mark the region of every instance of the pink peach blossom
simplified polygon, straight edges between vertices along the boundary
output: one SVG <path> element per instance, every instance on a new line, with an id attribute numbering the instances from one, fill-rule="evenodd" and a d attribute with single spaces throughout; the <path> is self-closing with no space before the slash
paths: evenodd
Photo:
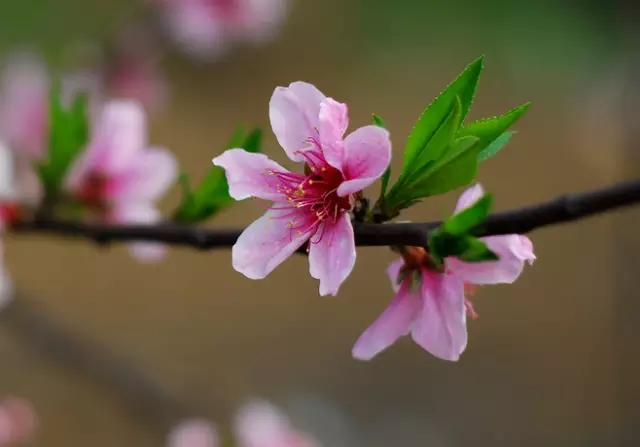
<path id="1" fill-rule="evenodd" d="M 465 292 L 477 285 L 504 283 L 513 283 L 520 275 L 526 262 L 532 263 L 535 259 L 531 242 L 526 236 L 514 235 L 492 236 L 481 238 L 499 257 L 499 261 L 468 263 L 452 257 L 445 259 L 445 273 L 440 273 L 429 269 L 425 264 L 427 254 L 425 250 L 417 247 L 408 247 L 404 257 L 393 262 L 386 271 L 397 294 L 382 315 L 359 337 L 352 351 L 354 357 L 363 360 L 369 360 L 387 348 L 402 336 L 410 334 L 415 342 L 435 356 L 445 360 L 457 361 L 467 345 L 466 313 L 475 316 L 472 305 L 465 296 Z M 479 183 L 465 191 L 459 198 L 455 214 L 475 203 L 484 193 Z M 399 280 L 399 274 L 404 266 L 406 274 Z"/>
<path id="2" fill-rule="evenodd" d="M 355 263 L 356 255 L 353 230 L 349 213 L 353 207 L 356 194 L 380 177 L 390 163 L 391 145 L 388 132 L 384 129 L 373 125 L 361 127 L 342 139 L 348 125 L 347 106 L 323 95 L 315 86 L 302 82 L 293 82 L 288 88 L 277 87 L 271 97 L 269 114 L 273 131 L 278 141 L 291 160 L 305 163 L 304 174 L 290 172 L 263 154 L 250 153 L 242 149 L 231 149 L 213 159 L 213 163 L 225 169 L 231 197 L 238 200 L 254 197 L 275 202 L 265 214 L 245 229 L 232 249 L 232 264 L 237 271 L 252 279 L 262 279 L 308 241 L 310 275 L 320 280 L 319 291 L 321 295 L 336 294 L 340 286 L 350 273 Z"/>
<path id="3" fill-rule="evenodd" d="M 4 144 L 0 143 L 0 235 L 4 232 L 5 228 L 14 220 L 20 216 L 21 208 L 19 201 L 29 201 L 29 197 L 23 194 L 20 190 L 21 185 L 16 182 L 16 176 L 22 173 L 16 173 L 15 160 L 15 154 L 10 151 Z M 3 255 L 4 247 L 0 238 L 0 310 L 11 302 L 13 290 L 11 277 L 4 264 Z"/>
<path id="4" fill-rule="evenodd" d="M 0 132 L 4 141 L 8 144 L 11 149 L 24 154 L 33 159 L 44 157 L 48 135 L 48 97 L 50 85 L 50 79 L 44 62 L 35 55 L 25 52 L 15 54 L 7 60 L 2 77 L 0 95 Z"/>
<path id="5" fill-rule="evenodd" d="M 27 401 L 23 399 L 14 397 L 8 397 L 0 401 L 0 447 L 6 447 L 19 444 L 22 445 L 31 440 L 34 436 L 39 424 L 37 415 L 31 404 Z"/>
<path id="6" fill-rule="evenodd" d="M 212 58 L 224 52 L 233 41 L 243 40 L 253 42 L 259 42 L 271 39 L 278 29 L 288 9 L 289 0 L 151 0 L 155 5 L 161 9 L 168 27 L 175 39 L 188 52 L 196 56 L 206 58 Z"/>
<path id="7" fill-rule="evenodd" d="M 220 445 L 219 437 L 216 428 L 206 420 L 198 419 L 189 419 L 181 423 L 171 430 L 166 445 L 168 447 L 216 447 Z"/>
<path id="8" fill-rule="evenodd" d="M 70 169 L 66 179 L 66 188 L 75 198 L 106 221 L 136 223 L 157 223 L 161 218 L 159 211 L 155 208 L 155 203 L 175 181 L 177 173 L 177 163 L 174 156 L 164 148 L 148 147 L 146 139 L 146 119 L 142 107 L 135 101 L 112 100 L 106 104 L 94 128 L 88 147 L 74 163 Z M 135 243 L 131 246 L 135 255 L 146 260 L 160 259 L 164 252 L 163 247 L 157 244 Z"/>
<path id="9" fill-rule="evenodd" d="M 277 408 L 264 400 L 254 399 L 243 406 L 236 416 L 234 425 L 238 447 L 319 447 L 319 442 L 309 435 L 296 429 L 288 418 Z"/>
<path id="10" fill-rule="evenodd" d="M 105 92 L 111 99 L 133 99 L 139 101 L 150 114 L 160 111 L 166 106 L 169 96 L 168 83 L 160 67 L 160 63 L 162 55 L 156 41 L 156 36 L 151 30 L 143 26 L 134 26 L 120 32 L 109 53 L 104 56 L 101 69 Z"/>

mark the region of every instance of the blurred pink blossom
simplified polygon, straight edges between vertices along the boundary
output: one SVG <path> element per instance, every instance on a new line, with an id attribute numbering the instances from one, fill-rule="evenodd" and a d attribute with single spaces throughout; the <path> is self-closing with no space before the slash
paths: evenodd
<path id="1" fill-rule="evenodd" d="M 22 200 L 37 201 L 42 193 L 38 179 L 33 167 L 34 163 L 46 156 L 49 134 L 49 90 L 52 84 L 45 63 L 37 55 L 26 52 L 13 54 L 6 62 L 0 87 L 0 138 L 14 153 L 14 175 Z M 95 113 L 100 92 L 96 79 L 88 73 L 79 72 L 64 75 L 61 79 L 61 95 L 63 104 L 68 106 L 77 93 L 86 92 L 90 97 L 91 112 Z"/>
<path id="2" fill-rule="evenodd" d="M 39 423 L 37 415 L 31 404 L 27 401 L 23 399 L 14 397 L 8 397 L 0 402 L 0 447 L 8 447 L 12 445 L 23 444 L 31 440 L 34 436 L 37 430 Z"/>
<path id="3" fill-rule="evenodd" d="M 177 175 L 177 163 L 173 154 L 164 148 L 148 146 L 146 132 L 146 118 L 142 106 L 136 101 L 113 100 L 106 103 L 94 127 L 88 147 L 76 160 L 70 169 L 66 179 L 66 187 L 73 196 L 96 214 L 100 218 L 108 221 L 128 223 L 154 223 L 160 221 L 161 215 L 154 205 L 174 182 Z M 164 245 L 138 242 L 131 245 L 132 253 L 138 258 L 151 261 L 161 259 L 164 254 Z"/>
<path id="4" fill-rule="evenodd" d="M 234 426 L 238 447 L 320 447 L 319 442 L 311 436 L 296 429 L 288 418 L 276 407 L 264 400 L 254 399 L 243 406 L 236 416 Z"/>
<path id="5" fill-rule="evenodd" d="M 277 32 L 289 8 L 289 0 L 149 0 L 157 7 L 161 9 L 170 32 L 178 43 L 188 52 L 198 57 L 211 58 L 218 56 L 227 49 L 229 45 L 235 41 L 247 41 L 257 43 L 267 41 L 273 38 Z"/>
<path id="6" fill-rule="evenodd" d="M 48 136 L 48 119 L 47 114 L 48 94 L 50 86 L 50 79 L 44 62 L 31 53 L 17 53 L 8 59 L 2 75 L 0 95 L 0 132 L 4 141 L 8 144 L 11 149 L 24 154 L 31 158 L 40 158 L 44 155 Z"/>
<path id="7" fill-rule="evenodd" d="M 10 151 L 6 146 L 0 142 L 0 234 L 3 234 L 5 228 L 12 223 L 12 221 L 20 217 L 22 212 L 22 207 L 20 202 L 28 202 L 33 198 L 28 195 L 34 192 L 21 190 L 25 185 L 24 178 L 21 183 L 16 183 L 16 177 L 24 174 L 20 173 L 16 173 L 15 154 Z M 12 298 L 13 290 L 11 277 L 4 265 L 4 259 L 2 239 L 0 239 L 0 309 L 9 304 Z M 29 173 L 34 175 L 33 181 L 37 184 L 37 180 L 32 170 L 28 170 Z"/>
<path id="8" fill-rule="evenodd" d="M 120 32 L 117 38 L 105 56 L 102 65 L 102 77 L 106 94 L 112 99 L 133 99 L 139 101 L 149 113 L 161 111 L 168 102 L 169 92 L 168 83 L 160 67 L 161 53 L 155 37 L 152 31 L 142 26 L 128 28 Z"/>
<path id="9" fill-rule="evenodd" d="M 170 432 L 167 440 L 166 447 L 216 447 L 220 444 L 218 434 L 216 428 L 206 420 L 196 419 L 189 419 L 179 424 L 174 428 Z"/>
<path id="10" fill-rule="evenodd" d="M 514 235 L 492 236 L 480 238 L 500 257 L 498 261 L 468 263 L 452 257 L 445 260 L 445 273 L 440 273 L 426 268 L 427 252 L 420 247 L 408 247 L 402 259 L 395 260 L 386 270 L 396 293 L 396 295 L 382 315 L 360 336 L 353 349 L 353 356 L 362 360 L 369 360 L 392 344 L 400 337 L 410 334 L 415 342 L 435 356 L 445 360 L 457 361 L 467 345 L 466 315 L 476 316 L 472 306 L 466 296 L 478 285 L 504 283 L 513 283 L 523 271 L 525 262 L 532 263 L 535 259 L 532 243 L 526 236 Z M 482 187 L 478 184 L 464 192 L 459 199 L 455 213 L 465 210 L 484 195 Z M 399 276 L 404 266 L 403 278 Z"/>
<path id="11" fill-rule="evenodd" d="M 254 197 L 274 202 L 267 212 L 243 231 L 232 250 L 233 268 L 251 279 L 262 279 L 305 243 L 309 242 L 310 275 L 320 280 L 320 295 L 337 294 L 339 287 L 353 269 L 356 257 L 353 229 L 349 213 L 353 207 L 358 193 L 381 176 L 389 164 L 391 155 L 391 145 L 388 132 L 384 128 L 372 125 L 362 127 L 343 138 L 348 125 L 347 106 L 325 96 L 313 85 L 302 82 L 294 82 L 288 88 L 277 87 L 271 97 L 269 113 L 273 132 L 290 160 L 304 163 L 304 174 L 290 172 L 263 154 L 250 153 L 242 149 L 231 149 L 213 159 L 213 163 L 225 169 L 231 197 L 238 200 Z"/>

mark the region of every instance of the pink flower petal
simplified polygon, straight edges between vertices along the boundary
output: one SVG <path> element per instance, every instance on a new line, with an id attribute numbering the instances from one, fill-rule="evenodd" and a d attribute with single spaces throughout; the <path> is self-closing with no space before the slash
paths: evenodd
<path id="1" fill-rule="evenodd" d="M 48 131 L 48 93 L 50 81 L 44 62 L 36 56 L 28 53 L 18 53 L 10 57 L 2 77 L 2 106 L 0 128 L 1 133 L 13 150 L 23 153 L 31 158 L 39 158 L 44 156 Z"/>
<path id="2" fill-rule="evenodd" d="M 463 192 L 458 200 L 454 213 L 455 214 L 460 212 L 469 207 L 479 200 L 485 193 L 483 187 L 478 183 L 471 187 L 470 187 Z"/>
<path id="3" fill-rule="evenodd" d="M 312 128 L 317 127 L 318 123 L 321 103 L 326 99 L 326 96 L 312 84 L 301 81 L 297 81 L 290 84 L 288 88 L 296 98 L 299 106 L 304 113 L 306 120 Z"/>
<path id="4" fill-rule="evenodd" d="M 268 402 L 260 399 L 253 399 L 242 407 L 237 413 L 234 423 L 234 429 L 239 447 L 314 447 L 319 445 L 312 437 L 296 429 L 288 418 L 277 408 Z"/>
<path id="5" fill-rule="evenodd" d="M 311 239 L 309 255 L 310 273 L 312 277 L 320 280 L 319 292 L 322 297 L 329 294 L 336 295 L 340 286 L 352 271 L 356 261 L 356 252 L 353 228 L 348 213 L 343 213 L 335 223 L 323 222 L 325 227 L 318 230 L 318 234 L 322 234 L 320 241 L 315 241 L 315 236 Z"/>
<path id="6" fill-rule="evenodd" d="M 111 198 L 126 201 L 153 201 L 159 199 L 175 182 L 178 172 L 178 163 L 173 153 L 163 148 L 152 148 L 139 153 L 131 160 L 131 164 L 122 172 L 114 176 L 109 193 Z"/>
<path id="7" fill-rule="evenodd" d="M 91 159 L 95 163 L 99 163 L 104 170 L 110 172 L 126 170 L 136 155 L 146 147 L 146 120 L 144 109 L 137 101 L 121 100 L 112 100 L 105 105 L 96 126 L 88 152 L 93 152 Z"/>
<path id="8" fill-rule="evenodd" d="M 278 30 L 286 14 L 290 4 L 290 0 L 271 0 L 267 1 L 261 0 L 245 0 L 241 2 L 243 11 L 243 20 L 239 27 L 245 39 L 260 43 L 272 39 Z"/>
<path id="9" fill-rule="evenodd" d="M 14 397 L 10 397 L 0 401 L 0 445 L 6 446 L 18 444 L 24 444 L 32 440 L 38 429 L 39 423 L 38 417 L 32 405 L 27 401 L 23 399 Z"/>
<path id="10" fill-rule="evenodd" d="M 213 164 L 224 168 L 229 186 L 229 193 L 235 200 L 242 200 L 251 197 L 255 197 L 267 200 L 276 201 L 283 200 L 283 193 L 278 188 L 280 182 L 276 176 L 270 174 L 270 171 L 287 172 L 287 170 L 263 154 L 257 153 L 250 153 L 242 149 L 229 149 L 212 160 Z"/>
<path id="11" fill-rule="evenodd" d="M 387 268 L 387 274 L 392 285 L 394 292 L 398 292 L 400 285 L 397 281 L 400 270 L 404 265 L 404 261 L 401 257 L 391 263 Z"/>
<path id="12" fill-rule="evenodd" d="M 319 135 L 324 157 L 328 164 L 341 171 L 343 167 L 344 150 L 343 139 L 344 134 L 348 126 L 348 110 L 346 105 L 338 102 L 331 98 L 327 98 L 320 104 L 319 119 Z"/>
<path id="13" fill-rule="evenodd" d="M 454 275 L 434 273 L 423 269 L 423 274 L 421 291 L 422 295 L 422 308 L 414 323 L 412 330 L 412 337 L 416 343 L 435 356 L 444 360 L 457 361 L 467 345 L 466 314 L 464 302 L 464 289 L 463 282 Z"/>
<path id="14" fill-rule="evenodd" d="M 114 205 L 110 219 L 117 222 L 136 224 L 151 224 L 158 223 L 161 219 L 161 215 L 159 211 L 153 207 L 150 202 L 121 202 Z M 162 243 L 146 242 L 135 242 L 128 244 L 129 251 L 133 257 L 142 262 L 157 262 L 163 260 L 166 254 L 166 246 Z"/>
<path id="15" fill-rule="evenodd" d="M 369 360 L 390 346 L 397 340 L 410 332 L 413 321 L 419 313 L 421 307 L 419 293 L 409 293 L 409 284 L 405 280 L 400 287 L 396 295 L 387 308 L 378 318 L 358 339 L 352 351 L 352 355 L 356 358 L 362 360 Z"/>
<path id="16" fill-rule="evenodd" d="M 391 144 L 388 131 L 380 127 L 371 125 L 359 128 L 347 136 L 344 141 L 344 151 L 343 172 L 347 179 L 337 190 L 338 195 L 345 196 L 361 190 L 370 185 L 383 174 L 389 165 L 391 158 Z"/>
<path id="17" fill-rule="evenodd" d="M 525 261 L 531 264 L 535 258 L 531 241 L 527 237 L 519 235 L 504 235 L 502 236 L 492 236 L 481 238 L 493 252 L 499 256 L 500 260 L 477 263 L 467 263 L 453 257 L 446 260 L 447 267 L 464 281 L 473 284 L 513 283 L 523 271 Z"/>
<path id="18" fill-rule="evenodd" d="M 195 419 L 191 419 L 182 422 L 171 430 L 168 437 L 166 447 L 216 447 L 220 444 L 217 431 L 213 425 L 205 420 Z"/>
<path id="19" fill-rule="evenodd" d="M 261 279 L 265 277 L 300 247 L 310 237 L 309 233 L 299 233 L 287 226 L 292 217 L 290 213 L 295 212 L 294 208 L 276 210 L 272 208 L 245 229 L 236 242 L 232 249 L 232 264 L 234 269 L 251 279 Z M 275 206 L 287 207 L 287 204 L 276 204 Z"/>
<path id="20" fill-rule="evenodd" d="M 317 136 L 317 131 L 321 101 L 326 97 L 313 85 L 303 82 L 294 82 L 287 88 L 277 86 L 271 98 L 269 108 L 269 115 L 272 129 L 279 143 L 291 160 L 296 161 L 304 161 L 302 155 L 295 153 L 301 149 L 309 146 L 308 138 Z"/>

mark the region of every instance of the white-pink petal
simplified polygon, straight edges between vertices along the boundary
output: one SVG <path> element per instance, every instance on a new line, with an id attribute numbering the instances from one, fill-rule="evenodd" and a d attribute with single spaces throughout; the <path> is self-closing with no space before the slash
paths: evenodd
<path id="1" fill-rule="evenodd" d="M 284 196 L 279 188 L 280 182 L 274 172 L 287 173 L 287 170 L 261 153 L 250 153 L 242 149 L 229 149 L 213 159 L 213 165 L 224 167 L 229 188 L 229 195 L 236 200 L 242 200 L 251 197 L 274 201 L 284 200 Z"/>
<path id="2" fill-rule="evenodd" d="M 23 52 L 15 54 L 9 58 L 2 76 L 2 82 L 0 116 L 0 131 L 13 150 L 23 153 L 31 158 L 39 158 L 44 156 L 48 131 L 48 94 L 50 79 L 44 62 L 33 54 Z"/>
<path id="3" fill-rule="evenodd" d="M 305 159 L 297 151 L 310 145 L 308 141 L 309 137 L 317 137 L 317 131 L 321 101 L 324 99 L 324 95 L 312 85 L 304 82 L 294 82 L 288 87 L 277 87 L 271 97 L 269 107 L 269 116 L 272 129 L 278 142 L 292 161 L 302 161 Z"/>
<path id="4" fill-rule="evenodd" d="M 88 151 L 93 153 L 91 159 L 102 167 L 107 172 L 121 171 L 127 168 L 138 153 L 146 147 L 146 118 L 144 110 L 137 101 L 123 100 L 112 100 L 105 105 L 98 120 Z"/>
<path id="5" fill-rule="evenodd" d="M 535 259 L 532 243 L 526 236 L 518 235 L 504 235 L 500 236 L 490 236 L 481 238 L 493 252 L 499 256 L 499 260 L 476 263 L 468 263 L 452 257 L 446 259 L 447 267 L 464 281 L 473 284 L 484 284 L 513 283 L 523 271 L 525 262 L 532 263 Z"/>
<path id="6" fill-rule="evenodd" d="M 352 350 L 353 357 L 362 360 L 369 360 L 390 346 L 401 337 L 409 333 L 413 323 L 419 313 L 421 306 L 419 292 L 410 293 L 408 281 L 404 281 L 400 287 L 396 295 L 387 308 L 378 318 L 358 339 Z"/>
<path id="7" fill-rule="evenodd" d="M 340 286 L 352 271 L 356 260 L 356 252 L 353 228 L 350 217 L 347 213 L 343 213 L 335 223 L 327 221 L 323 222 L 324 228 L 319 229 L 317 235 L 321 235 L 320 241 L 316 240 L 317 236 L 311 238 L 309 253 L 310 275 L 320 281 L 319 292 L 321 296 L 336 295 Z"/>
<path id="8" fill-rule="evenodd" d="M 331 98 L 327 98 L 320 104 L 319 119 L 319 137 L 324 157 L 327 163 L 342 172 L 343 167 L 344 151 L 343 138 L 349 123 L 348 118 L 348 110 L 346 104 L 340 103 Z"/>
<path id="9" fill-rule="evenodd" d="M 220 444 L 218 434 L 216 429 L 211 423 L 206 420 L 198 419 L 190 419 L 182 422 L 171 430 L 167 438 L 166 447 L 216 447 Z"/>
<path id="10" fill-rule="evenodd" d="M 150 148 L 139 153 L 132 158 L 130 163 L 122 172 L 114 174 L 111 183 L 111 187 L 108 193 L 111 199 L 126 201 L 139 201 L 143 200 L 152 201 L 158 200 L 174 183 L 178 174 L 178 165 L 175 155 L 171 152 L 163 148 Z"/>
<path id="11" fill-rule="evenodd" d="M 378 126 L 369 125 L 359 128 L 347 136 L 344 141 L 343 173 L 347 180 L 340 185 L 337 191 L 338 195 L 345 196 L 361 190 L 370 185 L 382 175 L 389 165 L 391 158 L 391 143 L 388 131 Z"/>
<path id="12" fill-rule="evenodd" d="M 440 274 L 423 269 L 422 285 L 421 289 L 422 307 L 414 322 L 411 333 L 414 341 L 433 355 L 444 360 L 457 361 L 467 345 L 466 312 L 464 301 L 464 286 L 462 280 L 451 274 Z"/>
<path id="13" fill-rule="evenodd" d="M 402 258 L 398 258 L 390 264 L 387 268 L 387 274 L 392 285 L 394 292 L 398 292 L 400 285 L 398 281 L 398 276 L 402 267 L 404 266 L 404 261 Z"/>
<path id="14" fill-rule="evenodd" d="M 481 198 L 485 195 L 484 190 L 480 183 L 477 183 L 464 191 L 459 198 L 455 209 L 453 214 L 456 214 L 471 206 Z"/>
<path id="15" fill-rule="evenodd" d="M 290 214 L 295 211 L 294 207 L 280 210 L 271 209 L 244 230 L 232 248 L 232 265 L 234 269 L 251 279 L 263 279 L 272 271 L 299 248 L 310 237 L 310 233 L 299 233 L 291 228 L 286 224 L 294 217 Z M 285 206 L 288 204 L 275 204 L 275 206 Z"/>
<path id="16" fill-rule="evenodd" d="M 277 408 L 265 400 L 257 399 L 252 399 L 239 410 L 234 420 L 234 429 L 239 447 L 315 447 L 319 444 L 310 436 L 297 430 L 288 418 Z"/>

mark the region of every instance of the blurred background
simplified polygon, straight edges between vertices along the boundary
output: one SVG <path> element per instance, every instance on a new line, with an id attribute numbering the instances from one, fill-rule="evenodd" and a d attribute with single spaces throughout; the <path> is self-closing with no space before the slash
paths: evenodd
<path id="1" fill-rule="evenodd" d="M 297 424 L 330 447 L 425 446 L 553 446 L 640 445 L 640 335 L 637 284 L 640 238 L 637 233 L 638 210 L 630 210 L 532 233 L 538 260 L 514 285 L 484 288 L 473 299 L 480 318 L 469 323 L 470 344 L 457 364 L 437 360 L 407 339 L 367 363 L 354 360 L 349 353 L 357 337 L 382 311 L 393 294 L 384 271 L 394 254 L 382 248 L 360 248 L 355 270 L 336 297 L 320 298 L 304 258 L 292 258 L 261 282 L 250 281 L 232 269 L 229 250 L 205 252 L 174 248 L 163 263 L 147 265 L 136 262 L 123 247 L 100 248 L 91 244 L 41 237 L 7 237 L 4 254 L 16 289 L 15 300 L 53 326 L 89 343 L 89 356 L 115 355 L 172 397 L 155 401 L 136 382 L 121 390 L 107 378 L 122 374 L 117 365 L 102 374 L 90 374 L 68 365 L 73 352 L 56 353 L 49 332 L 29 333 L 36 323 L 17 310 L 0 311 L 0 395 L 20 395 L 30 400 L 40 416 L 40 431 L 32 446 L 159 446 L 169 428 L 191 406 L 226 430 L 238 406 L 252 396 L 263 396 L 284 409 Z M 640 106 L 637 16 L 625 2 L 556 0 L 474 1 L 299 0 L 290 3 L 269 31 L 207 52 L 176 39 L 158 6 L 123 0 L 24 0 L 1 3 L 0 50 L 4 59 L 25 48 L 44 58 L 52 71 L 109 65 L 106 74 L 121 61 L 148 61 L 164 87 L 153 90 L 162 100 L 149 107 L 152 142 L 172 149 L 195 180 L 205 174 L 239 122 L 265 128 L 265 153 L 283 163 L 285 157 L 268 127 L 268 101 L 274 87 L 302 79 L 349 106 L 351 129 L 370 123 L 372 112 L 384 118 L 395 146 L 393 166 L 400 166 L 402 144 L 420 112 L 471 61 L 484 53 L 485 68 L 470 119 L 500 114 L 528 100 L 534 103 L 502 155 L 483 164 L 478 179 L 497 197 L 496 208 L 505 209 L 549 199 L 560 194 L 604 186 L 639 174 L 637 117 Z M 449 215 L 457 198 L 455 192 L 418 205 L 402 216 L 408 220 L 435 220 Z M 245 226 L 263 212 L 253 202 L 239 203 L 216 218 L 212 225 Z M 145 38 L 127 32 L 141 23 L 155 23 L 144 32 L 170 31 L 148 51 Z M 169 212 L 179 199 L 177 187 L 162 205 Z M 109 44 L 105 57 L 95 50 Z"/>

